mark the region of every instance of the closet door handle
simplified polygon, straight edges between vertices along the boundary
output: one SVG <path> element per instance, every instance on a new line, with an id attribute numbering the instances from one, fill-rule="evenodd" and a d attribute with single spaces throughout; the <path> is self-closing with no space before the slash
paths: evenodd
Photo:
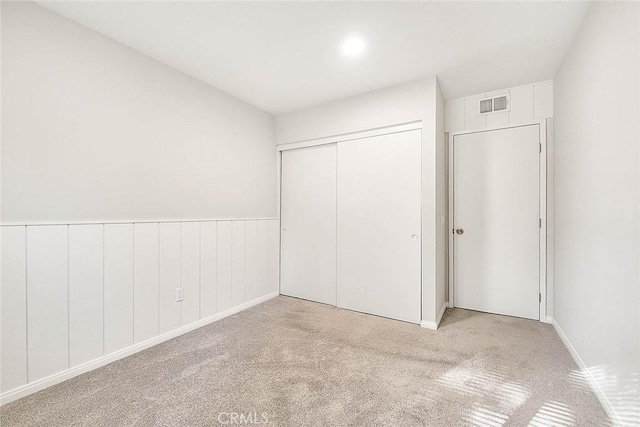
<path id="1" fill-rule="evenodd" d="M 416 240 L 418 239 L 418 235 L 416 234 L 412 234 L 411 237 L 412 240 Z"/>

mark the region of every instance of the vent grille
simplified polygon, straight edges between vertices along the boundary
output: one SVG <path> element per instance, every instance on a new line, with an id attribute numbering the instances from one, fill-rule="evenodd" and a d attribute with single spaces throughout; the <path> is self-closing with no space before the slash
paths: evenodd
<path id="1" fill-rule="evenodd" d="M 491 99 L 480 100 L 480 114 L 492 112 L 493 110 L 493 100 Z"/>
<path id="2" fill-rule="evenodd" d="M 493 99 L 494 109 L 494 111 L 499 111 L 506 110 L 507 108 L 507 96 L 502 96 Z"/>
<path id="3" fill-rule="evenodd" d="M 501 94 L 497 94 L 493 96 L 485 95 L 488 98 L 479 99 L 477 106 L 478 115 L 487 115 L 507 112 L 510 111 L 510 93 L 503 93 Z"/>

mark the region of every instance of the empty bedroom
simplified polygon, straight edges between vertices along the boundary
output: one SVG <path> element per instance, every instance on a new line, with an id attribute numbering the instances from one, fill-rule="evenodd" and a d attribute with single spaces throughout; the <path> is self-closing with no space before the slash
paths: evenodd
<path id="1" fill-rule="evenodd" d="M 640 2 L 456 1 L 0 1 L 0 426 L 8 426 L 532 426 L 640 426 Z"/>

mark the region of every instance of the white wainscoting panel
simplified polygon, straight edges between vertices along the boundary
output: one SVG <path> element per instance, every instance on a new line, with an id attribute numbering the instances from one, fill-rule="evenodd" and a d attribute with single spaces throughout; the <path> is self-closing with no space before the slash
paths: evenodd
<path id="1" fill-rule="evenodd" d="M 180 327 L 180 305 L 176 300 L 176 290 L 181 287 L 180 283 L 181 279 L 181 223 L 160 223 L 159 251 L 159 329 L 161 334 Z"/>
<path id="2" fill-rule="evenodd" d="M 259 293 L 263 294 L 268 292 L 268 270 L 269 272 L 268 265 L 269 260 L 268 257 L 269 248 L 268 241 L 268 221 L 264 220 L 258 220 L 256 228 L 256 267 L 257 283 L 256 285 Z"/>
<path id="3" fill-rule="evenodd" d="M 169 222 L 0 226 L 2 251 L 2 340 L 0 366 L 2 384 L 1 405 L 230 315 L 276 296 L 279 285 L 279 221 L 275 219 L 248 220 L 173 221 Z M 176 288 L 184 289 L 184 301 L 176 301 Z"/>
<path id="4" fill-rule="evenodd" d="M 546 81 L 534 85 L 534 121 L 544 121 L 545 119 L 553 117 L 553 81 Z"/>
<path id="5" fill-rule="evenodd" d="M 257 287 L 256 275 L 257 269 L 256 270 L 257 232 L 257 221 L 246 221 L 245 228 L 245 289 L 246 301 L 250 301 L 258 297 L 260 294 Z"/>
<path id="6" fill-rule="evenodd" d="M 106 355 L 133 345 L 133 261 L 134 255 L 133 224 L 105 224 L 104 229 L 104 354 Z"/>
<path id="7" fill-rule="evenodd" d="M 27 227 L 27 269 L 28 357 L 28 381 L 35 381 L 69 368 L 68 313 L 68 226 L 61 226 Z"/>
<path id="8" fill-rule="evenodd" d="M 481 129 L 487 126 L 487 115 L 480 115 L 478 112 L 478 103 L 481 99 L 485 98 L 485 94 L 480 94 L 478 95 L 471 96 L 463 99 L 464 107 L 464 121 L 465 129 Z"/>
<path id="9" fill-rule="evenodd" d="M 204 222 L 200 224 L 200 315 L 202 318 L 216 314 L 217 272 L 217 222 Z"/>
<path id="10" fill-rule="evenodd" d="M 245 302 L 245 221 L 233 221 L 232 230 L 232 306 L 236 306 Z"/>
<path id="11" fill-rule="evenodd" d="M 232 221 L 219 221 L 217 231 L 217 290 L 217 312 L 222 312 L 232 307 Z"/>
<path id="12" fill-rule="evenodd" d="M 200 319 L 200 223 L 194 222 L 186 222 L 181 224 L 182 229 L 181 236 L 181 284 L 184 291 L 184 300 L 180 303 L 181 315 L 181 325 L 183 326 L 194 322 Z"/>
<path id="13" fill-rule="evenodd" d="M 267 288 L 266 293 L 275 292 L 279 290 L 279 259 L 280 237 L 280 229 L 278 220 L 268 220 L 268 250 L 267 257 L 268 255 Z"/>
<path id="14" fill-rule="evenodd" d="M 508 121 L 504 123 L 499 123 L 505 125 L 509 123 L 528 123 L 534 121 L 534 87 L 533 84 L 510 89 L 511 97 L 511 110 L 508 114 Z"/>
<path id="15" fill-rule="evenodd" d="M 134 328 L 134 342 L 138 343 L 159 335 L 158 315 L 159 301 L 158 287 L 159 267 L 159 225 L 155 223 L 134 224 L 134 318 L 133 322 Z"/>
<path id="16" fill-rule="evenodd" d="M 510 112 L 505 112 L 501 113 L 496 113 L 490 114 L 485 117 L 486 121 L 486 127 L 497 127 L 504 126 L 508 125 L 510 120 L 511 114 Z M 514 112 L 516 116 L 518 112 L 516 109 Z"/>
<path id="17" fill-rule="evenodd" d="M 103 318 L 103 225 L 70 225 L 69 230 L 69 352 L 70 368 L 100 357 L 104 355 Z"/>
<path id="18" fill-rule="evenodd" d="M 2 364 L 0 371 L 0 380 L 1 392 L 5 392 L 27 383 L 27 323 L 26 290 L 26 227 L 22 226 L 2 227 L 0 238 L 0 248 L 2 256 L 1 271 L 0 319 L 1 331 L 0 360 Z"/>

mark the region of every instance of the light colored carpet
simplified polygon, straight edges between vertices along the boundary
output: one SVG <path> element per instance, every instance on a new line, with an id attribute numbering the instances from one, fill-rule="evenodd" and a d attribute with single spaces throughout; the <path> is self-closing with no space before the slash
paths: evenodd
<path id="1" fill-rule="evenodd" d="M 248 420 L 282 426 L 419 426 L 453 426 L 462 425 L 491 426 L 584 426 L 609 425 L 608 418 L 551 326 L 539 322 L 449 308 L 438 331 L 426 330 L 418 326 L 286 297 L 279 297 L 261 305 L 7 405 L 0 408 L 1 426 L 48 426 L 91 425 L 114 426 L 208 426 Z"/>

